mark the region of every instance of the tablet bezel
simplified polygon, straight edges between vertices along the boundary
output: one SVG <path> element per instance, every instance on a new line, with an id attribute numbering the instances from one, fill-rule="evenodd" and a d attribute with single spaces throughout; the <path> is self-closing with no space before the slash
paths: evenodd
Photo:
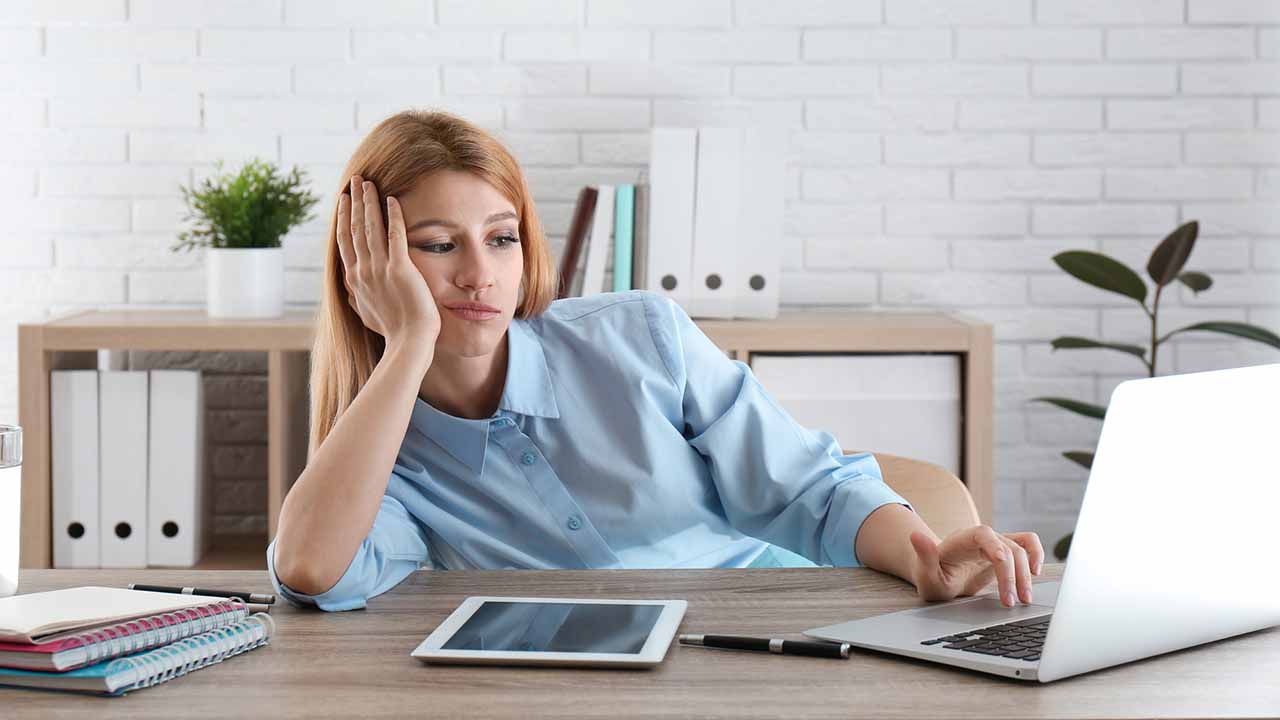
<path id="1" fill-rule="evenodd" d="M 415 648 L 410 655 L 424 662 L 434 662 L 472 664 L 523 664 L 577 666 L 615 666 L 652 667 L 662 662 L 687 609 L 687 600 L 604 599 L 594 598 L 482 596 L 469 596 Z M 485 602 L 501 602 L 648 605 L 662 605 L 662 611 L 652 627 L 639 653 L 609 653 L 471 650 L 443 649 L 448 641 Z"/>

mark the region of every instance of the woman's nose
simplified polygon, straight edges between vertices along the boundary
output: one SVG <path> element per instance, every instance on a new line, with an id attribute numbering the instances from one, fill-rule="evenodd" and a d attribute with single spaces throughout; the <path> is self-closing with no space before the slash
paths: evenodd
<path id="1" fill-rule="evenodd" d="M 462 262 L 457 272 L 456 283 L 461 287 L 472 289 L 478 289 L 494 285 L 494 279 L 492 262 L 483 251 L 471 251 L 463 254 Z"/>

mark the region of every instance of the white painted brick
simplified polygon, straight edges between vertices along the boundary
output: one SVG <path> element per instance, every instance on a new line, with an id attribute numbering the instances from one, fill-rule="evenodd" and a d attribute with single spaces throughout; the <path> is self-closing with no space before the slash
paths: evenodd
<path id="1" fill-rule="evenodd" d="M 1078 471 L 1083 477 L 1077 480 L 1054 480 L 1028 479 L 1025 488 L 1025 500 L 1026 508 L 1029 512 L 1044 513 L 1061 513 L 1073 515 L 1077 514 L 1082 506 L 1085 488 L 1087 483 L 1087 475 L 1082 467 Z M 1042 545 L 1050 563 L 1054 561 L 1053 548 L 1058 538 L 1057 532 L 1041 538 Z M 1063 420 L 1063 422 L 1084 422 L 1084 420 Z"/>
<path id="2" fill-rule="evenodd" d="M 1280 133 L 1248 132 L 1236 132 L 1232 133 L 1186 133 L 1186 159 L 1188 163 L 1220 165 L 1280 165 Z"/>
<path id="3" fill-rule="evenodd" d="M 1182 65 L 1182 93 L 1190 95 L 1250 95 L 1275 93 L 1280 85 L 1280 63 L 1187 63 Z"/>
<path id="4" fill-rule="evenodd" d="M 1022 135 L 999 134 L 950 133 L 946 134 L 885 134 L 885 163 L 892 165 L 956 166 L 971 165 L 1020 165 L 1025 163 L 1029 156 L 1030 139 Z"/>
<path id="5" fill-rule="evenodd" d="M 1173 205 L 1124 203 L 1126 204 L 1075 204 L 1071 205 L 1039 204 L 1033 209 L 1032 220 L 1033 232 L 1038 235 L 1121 234 L 1164 234 L 1176 227 L 1176 211 Z"/>
<path id="6" fill-rule="evenodd" d="M 872 168 L 835 170 L 817 169 L 802 171 L 802 196 L 808 200 L 828 201 L 854 197 L 861 201 L 909 200 L 922 199 L 943 199 L 949 195 L 950 185 L 947 170 L 919 170 L 911 169 Z"/>
<path id="7" fill-rule="evenodd" d="M 1280 58 L 1280 28 L 1260 28 L 1258 34 L 1258 56 L 1264 58 Z"/>
<path id="8" fill-rule="evenodd" d="M 590 26 L 683 26 L 728 26 L 732 20 L 730 0 L 700 0 L 696 3 L 683 0 L 649 0 L 643 3 L 631 2 L 624 0 L 586 0 L 586 24 Z M 470 0 L 451 0 L 455 2 L 470 2 Z"/>
<path id="9" fill-rule="evenodd" d="M 972 305 L 1018 306 L 1027 302 L 1027 287 L 1025 277 L 1005 274 L 960 272 L 902 273 L 889 271 L 881 274 L 881 302 L 886 305 L 902 305 L 944 307 L 957 303 Z"/>
<path id="10" fill-rule="evenodd" d="M 1051 406 L 1040 407 L 1040 403 L 1027 409 L 1027 436 L 1029 444 L 1043 446 L 1056 447 L 1065 450 L 1069 448 L 1089 450 L 1095 447 L 1100 435 L 1102 423 L 1095 419 L 1086 417 Z M 1044 484 L 1055 484 L 1060 481 L 1050 481 Z M 1028 489 L 1034 483 L 1029 478 Z M 1135 363 L 1140 369 L 1142 365 Z M 1085 474 L 1082 467 L 1081 475 Z"/>
<path id="11" fill-rule="evenodd" d="M 886 226 L 888 233 L 896 235 L 1019 235 L 1027 231 L 1028 213 L 1026 206 L 1009 204 L 952 203 L 948 204 L 903 204 L 890 205 L 886 209 Z"/>
<path id="12" fill-rule="evenodd" d="M 1170 28 L 1143 27 L 1139 28 L 1114 28 L 1106 31 L 1106 53 L 1109 58 L 1126 59 L 1187 59 L 1252 58 L 1254 54 L 1254 31 L 1250 28 Z"/>
<path id="13" fill-rule="evenodd" d="M 1052 165 L 1145 166 L 1178 164 L 1180 152 L 1179 136 L 1173 133 L 1159 134 L 1119 133 L 1106 133 L 1037 135 L 1034 139 L 1034 160 L 1037 164 Z"/>
<path id="14" fill-rule="evenodd" d="M 319 301 L 322 293 L 322 272 L 313 270 L 285 270 L 285 302 L 296 304 L 313 304 Z"/>
<path id="15" fill-rule="evenodd" d="M 727 67 L 715 67 L 699 65 L 675 65 L 640 63 L 620 63 L 613 62 L 593 65 L 589 69 L 588 87 L 592 95 L 688 96 L 701 97 L 728 96 L 731 91 L 731 69 Z"/>
<path id="16" fill-rule="evenodd" d="M 57 59 L 76 59 L 127 58 L 145 60 L 160 60 L 188 59 L 196 57 L 196 31 L 189 29 L 136 28 L 127 26 L 102 27 L 76 26 L 50 27 L 45 30 L 45 56 Z"/>
<path id="17" fill-rule="evenodd" d="M 787 203 L 784 212 L 784 229 L 787 233 L 799 235 L 837 235 L 843 237 L 860 234 L 865 235 L 879 234 L 882 229 L 882 206 L 873 204 L 821 204 L 798 202 Z"/>
<path id="18" fill-rule="evenodd" d="M 0 146 L 6 147 L 6 157 L 9 162 L 24 165 L 43 163 L 55 164 L 73 162 L 98 163 L 119 163 L 125 161 L 126 138 L 124 131 L 83 129 L 72 130 L 50 129 L 34 129 L 30 130 L 17 130 L 0 133 Z"/>
<path id="19" fill-rule="evenodd" d="M 1212 198 L 1217 199 L 1246 198 L 1252 195 L 1253 175 L 1249 169 L 1221 169 L 1180 168 L 1176 169 L 1149 170 L 1129 169 L 1108 170 L 1106 174 L 1106 195 L 1110 198 L 1133 199 L 1189 199 Z"/>
<path id="20" fill-rule="evenodd" d="M 802 100 L 752 100 L 733 98 L 729 99 L 700 101 L 686 100 L 653 100 L 653 127 L 673 126 L 678 127 L 723 126 L 737 127 L 756 125 L 799 129 L 804 126 Z"/>
<path id="21" fill-rule="evenodd" d="M 798 60 L 801 33 L 797 30 L 747 29 L 723 30 L 655 30 L 653 39 L 654 59 L 660 61 L 685 62 L 786 62 Z"/>
<path id="22" fill-rule="evenodd" d="M 487 131 L 494 132 L 502 127 L 504 112 L 503 101 L 495 99 L 470 99 L 466 100 L 446 99 L 432 100 L 425 102 L 411 97 L 401 100 L 392 99 L 362 100 L 356 103 L 356 130 L 366 131 L 370 130 L 383 120 L 404 110 L 413 109 L 432 111 L 445 111 L 459 116 Z"/>
<path id="23" fill-rule="evenodd" d="M 288 65 L 267 66 L 260 63 L 166 63 L 162 64 L 144 63 L 140 69 L 140 84 L 142 92 L 153 95 L 189 93 L 195 91 L 210 95 L 234 96 L 239 95 L 283 95 L 291 92 L 291 71 Z"/>
<path id="24" fill-rule="evenodd" d="M 55 241 L 58 268 L 132 269 L 141 268 L 188 269 L 202 266 L 202 253 L 183 251 L 173 252 L 171 248 L 177 240 L 174 234 L 162 233 L 100 236 L 91 236 L 72 234 L 57 237 Z"/>
<path id="25" fill-rule="evenodd" d="M 118 303 L 124 301 L 124 273 L 117 271 L 89 270 L 75 270 L 58 268 L 47 270 L 0 270 L 0 287 L 4 287 L 7 297 L 23 299 L 25 303 L 41 304 L 64 303 Z"/>
<path id="26" fill-rule="evenodd" d="M 1256 195 L 1260 198 L 1271 198 L 1280 197 L 1280 170 L 1262 170 L 1258 170 Z"/>
<path id="27" fill-rule="evenodd" d="M 202 303 L 205 299 L 205 280 L 203 266 L 194 270 L 172 271 L 136 271 L 128 273 L 129 301 L 136 302 L 161 304 L 176 303 Z"/>
<path id="28" fill-rule="evenodd" d="M 513 26 L 533 26 L 578 25 L 583 21 L 581 0 L 527 0 L 517 3 L 506 2 L 502 0 L 436 0 L 436 11 L 440 26 L 459 26 L 463 25 L 492 27 Z"/>
<path id="29" fill-rule="evenodd" d="M 886 270 L 945 270 L 949 262 L 946 241 L 929 238 L 818 236 L 803 239 L 805 268 L 820 270 L 876 268 Z"/>
<path id="30" fill-rule="evenodd" d="M 1230 368 L 1246 367 L 1280 362 L 1280 352 L 1266 345 L 1242 340 L 1236 340 L 1228 344 L 1184 344 L 1177 346 L 1177 371 L 1181 373 L 1202 372 Z"/>
<path id="31" fill-rule="evenodd" d="M 503 131 L 497 135 L 522 165 L 576 165 L 579 161 L 579 141 L 576 133 L 552 133 Z M 629 162 L 648 162 L 649 138 L 647 133 L 600 135 L 587 134 L 582 137 L 582 162 L 589 164 L 625 164 Z M 593 138 L 605 138 L 612 147 L 607 149 L 604 142 L 593 142 Z M 604 154 L 612 151 L 617 154 L 615 159 L 610 159 Z"/>
<path id="32" fill-rule="evenodd" d="M 991 63 L 953 63 L 942 64 L 913 64 L 909 65 L 887 64 L 882 67 L 882 91 L 888 95 L 902 95 L 906 94 L 943 96 L 972 95 L 1025 95 L 1027 91 L 1027 72 L 1024 67 Z"/>
<path id="33" fill-rule="evenodd" d="M 875 134 L 863 133 L 849 133 L 818 131 L 797 131 L 791 133 L 788 161 L 797 166 L 823 166 L 874 165 L 879 164 L 881 156 L 881 137 Z"/>
<path id="34" fill-rule="evenodd" d="M 294 62 L 334 60 L 345 60 L 348 55 L 348 32 L 338 30 L 268 29 L 211 29 L 200 32 L 200 57 L 240 62 L 253 61 L 265 62 L 280 61 Z"/>
<path id="35" fill-rule="evenodd" d="M 434 3 L 421 0 L 363 0 L 358 3 L 352 3 L 347 0 L 285 0 L 285 25 L 297 27 L 330 27 L 355 28 L 388 27 L 405 28 L 434 26 Z"/>
<path id="36" fill-rule="evenodd" d="M 235 129 L 261 131 L 265 129 L 284 128 L 307 130 L 350 130 L 353 123 L 353 103 L 348 100 L 335 100 L 293 97 L 279 98 L 218 98 L 205 99 L 205 127 L 219 130 Z"/>
<path id="37" fill-rule="evenodd" d="M 49 103 L 49 124 L 55 127 L 109 127 L 146 128 L 197 128 L 200 124 L 199 98 L 191 94 L 172 96 L 92 97 L 50 98 Z"/>
<path id="38" fill-rule="evenodd" d="M 560 168 L 526 167 L 525 171 L 528 182 L 538 200 L 575 201 L 582 187 L 588 185 L 632 183 L 636 182 L 637 170 L 633 168 L 608 168 L 600 167 L 564 169 Z"/>
<path id="39" fill-rule="evenodd" d="M 1059 271 L 1060 275 L 1033 275 L 1029 278 L 1031 302 L 1041 306 L 1131 307 L 1139 313 L 1136 301 L 1125 296 L 1100 289 L 1084 283 Z"/>
<path id="40" fill-rule="evenodd" d="M 281 239 L 285 257 L 285 268 L 290 269 L 323 269 L 328 244 L 325 237 L 327 231 L 320 233 L 298 233 L 299 228 L 296 228 Z"/>
<path id="41" fill-rule="evenodd" d="M 38 232 L 89 231 L 98 232 L 125 231 L 129 229 L 129 202 L 123 199 L 111 198 L 18 198 L 0 197 L 0 213 L 7 217 L 23 217 L 23 229 Z"/>
<path id="42" fill-rule="evenodd" d="M 898 59 L 944 60 L 951 57 L 952 38 L 950 30 L 942 28 L 905 29 L 886 28 L 864 29 L 826 28 L 805 31 L 803 37 L 803 55 L 806 60 L 820 62 L 824 61 Z"/>
<path id="43" fill-rule="evenodd" d="M 1061 130 L 1088 130 L 1102 128 L 1102 102 L 1098 100 L 1075 100 L 1036 99 L 1006 101 L 984 100 L 960 100 L 958 126 L 963 129 L 986 130 L 1010 130 L 1017 129 L 1040 130 L 1046 129 Z"/>
<path id="44" fill-rule="evenodd" d="M 501 52 L 502 34 L 495 30 L 351 30 L 352 57 L 359 60 L 437 62 L 449 60 L 497 60 Z M 339 49 L 346 47 L 344 38 L 339 45 Z M 514 33 L 507 33 L 508 41 Z M 545 59 L 536 57 L 519 59 Z M 342 59 L 343 55 L 339 54 L 337 58 Z"/>
<path id="45" fill-rule="evenodd" d="M 1183 207 L 1183 216 L 1189 219 L 1198 219 L 1203 233 L 1211 232 L 1216 235 L 1229 234 L 1280 234 L 1280 207 L 1275 203 L 1185 203 Z"/>
<path id="46" fill-rule="evenodd" d="M 1157 316 L 1157 333 L 1162 336 L 1173 330 L 1207 321 L 1245 321 L 1245 311 L 1241 308 L 1187 308 L 1169 304 L 1163 293 Z M 1130 310 L 1103 310 L 1102 315 L 1102 340 L 1119 342 L 1150 342 L 1150 318 L 1134 305 Z M 1215 334 L 1194 332 L 1176 336 L 1176 342 L 1192 342 L 1223 337 Z M 1160 353 L 1167 352 L 1167 346 L 1162 343 Z M 1213 287 L 1205 295 L 1215 292 Z"/>
<path id="47" fill-rule="evenodd" d="M 587 99 L 530 99 L 512 100 L 507 105 L 507 126 L 514 129 L 599 129 L 608 130 L 642 128 L 649 127 L 649 106 L 646 100 L 591 98 Z"/>
<path id="48" fill-rule="evenodd" d="M 736 24 L 745 26 L 760 25 L 810 25 L 824 27 L 843 24 L 878 24 L 881 19 L 881 0 L 792 0 L 786 3 L 780 3 L 775 0 L 736 0 L 734 7 L 734 19 Z"/>
<path id="49" fill-rule="evenodd" d="M 1212 271 L 1242 271 L 1249 267 L 1249 245 L 1247 240 L 1217 237 L 1210 235 L 1198 238 L 1191 260 L 1187 266 L 1187 270 Z M 1163 236 L 1153 236 L 1140 239 L 1109 238 L 1102 241 L 1101 251 L 1127 264 L 1145 278 L 1145 268 L 1151 254 Z"/>
<path id="50" fill-rule="evenodd" d="M 955 102 L 948 100 L 809 100 L 805 101 L 805 114 L 806 126 L 811 129 L 840 130 L 870 130 L 921 131 L 950 129 L 955 123 Z"/>
<path id="51" fill-rule="evenodd" d="M 163 232 L 176 233 L 185 227 L 183 220 L 188 211 L 182 198 L 160 198 L 144 198 L 136 200 L 132 203 L 132 214 L 131 227 L 134 232 Z M 94 228 L 98 230 L 112 230 L 118 228 Z M 120 229 L 130 229 L 127 224 Z"/>
<path id="52" fill-rule="evenodd" d="M 100 62 L 89 64 L 78 62 L 57 61 L 49 62 L 0 64 L 0 85 L 15 93 L 50 96 L 129 95 L 136 93 L 138 88 L 137 71 L 135 64 L 121 61 Z"/>
<path id="53" fill-rule="evenodd" d="M 1096 65 L 1068 64 L 1036 65 L 1032 70 L 1032 91 L 1041 95 L 1080 95 L 1095 96 L 1118 95 L 1164 95 L 1173 93 L 1177 87 L 1177 74 L 1175 65 L 1131 64 L 1110 62 Z"/>
<path id="54" fill-rule="evenodd" d="M 41 171 L 31 167 L 6 167 L 0 166 L 0 195 L 15 199 L 35 197 L 36 193 L 38 176 Z"/>
<path id="55" fill-rule="evenodd" d="M 1280 305 L 1280 273 L 1261 273 L 1241 274 L 1219 273 L 1213 275 L 1214 283 L 1209 290 L 1196 294 L 1184 286 L 1178 286 L 1181 302 L 1190 307 L 1217 306 Z"/>
<path id="56" fill-rule="evenodd" d="M 12 95 L 0 95 L 0 107 L 4 107 L 7 112 L 0 114 L 0 128 L 29 128 L 42 127 L 46 125 L 46 111 L 45 106 L 47 101 L 43 98 L 27 97 Z"/>
<path id="57" fill-rule="evenodd" d="M 935 2 L 931 0 L 885 0 L 886 23 L 898 25 L 1015 25 L 1026 24 L 1031 21 L 1031 0 L 950 0 L 946 2 Z"/>
<path id="58" fill-rule="evenodd" d="M 1061 452 L 1070 448 L 1055 446 L 1040 446 L 1028 444 L 1020 447 L 1001 447 L 997 454 L 998 473 L 996 482 L 999 483 L 1001 477 L 1024 481 L 1030 478 L 1058 478 L 1071 475 L 1075 472 L 1072 468 L 1084 473 L 1083 469 L 1061 456 Z M 1061 396 L 1082 399 L 1079 395 L 1055 392 L 1051 390 L 1035 396 Z M 1043 403 L 1033 403 L 1029 405 L 1025 402 L 1015 406 L 1020 409 L 1051 407 Z M 1049 552 L 1053 542 L 1042 536 L 1041 541 L 1046 547 Z M 1018 526 L 1020 530 L 1026 526 Z"/>
<path id="59" fill-rule="evenodd" d="M 83 23 L 100 23 L 123 22 L 126 18 L 125 0 L 60 0 L 56 2 L 39 2 L 35 0 L 27 0 L 23 2 L 7 2 L 0 5 L 0 24 L 10 25 L 31 24 L 44 24 L 70 22 Z"/>
<path id="60" fill-rule="evenodd" d="M 41 29 L 34 28 L 0 28 L 0 59 L 6 60 L 27 59 L 40 56 L 42 52 L 42 42 Z"/>
<path id="61" fill-rule="evenodd" d="M 177 162 L 197 164 L 210 164 L 221 158 L 231 164 L 240 164 L 254 156 L 273 161 L 277 156 L 275 135 L 266 133 L 181 131 L 177 130 L 137 130 L 129 133 L 129 150 L 130 162 L 141 164 L 161 164 Z"/>
<path id="62" fill-rule="evenodd" d="M 998 518 L 1003 514 L 1024 512 L 1023 496 L 1024 484 L 1020 478 L 1015 482 L 993 482 L 993 509 Z M 1021 445 L 1025 439 L 1025 421 L 1020 414 L 1006 413 L 996 416 L 994 437 L 996 445 Z"/>
<path id="63" fill-rule="evenodd" d="M 450 95 L 582 95 L 586 93 L 587 82 L 585 66 L 550 65 L 490 66 L 468 65 L 443 68 L 443 91 Z"/>
<path id="64" fill-rule="evenodd" d="M 1123 129 L 1187 130 L 1204 129 L 1221 130 L 1253 127 L 1253 109 L 1251 99 L 1112 99 L 1106 101 L 1107 122 L 1108 128 Z"/>
<path id="65" fill-rule="evenodd" d="M 733 68 L 733 87 L 735 95 L 746 97 L 804 96 L 817 97 L 832 95 L 870 95 L 876 92 L 878 85 L 878 74 L 873 66 L 827 66 L 793 65 L 789 66 L 750 66 Z"/>
<path id="66" fill-rule="evenodd" d="M 1102 57 L 1102 31 L 1090 29 L 1030 28 L 961 28 L 956 31 L 958 47 L 957 56 L 962 59 L 1093 59 Z"/>
<path id="67" fill-rule="evenodd" d="M 1129 24 L 1142 25 L 1181 24 L 1183 19 L 1183 0 L 1125 0 L 1119 3 L 1112 0 L 1037 0 L 1036 22 L 1043 24 L 1104 25 L 1109 24 L 1122 25 Z"/>
<path id="68" fill-rule="evenodd" d="M 130 197 L 154 195 L 167 196 L 180 196 L 179 184 L 190 184 L 190 172 L 187 168 L 173 165 L 141 167 L 68 165 L 44 168 L 40 172 L 40 187 L 42 196 L 113 196 Z"/>
<path id="69" fill-rule="evenodd" d="M 989 240 L 963 238 L 952 240 L 952 257 L 955 268 L 963 270 L 1014 271 L 1042 272 L 1057 268 L 1050 258 L 1064 249 L 1064 243 L 1058 240 L 1050 241 L 1023 239 Z"/>
<path id="70" fill-rule="evenodd" d="M 282 0 L 187 0 L 183 2 L 173 2 L 169 0 L 129 0 L 129 24 L 186 27 L 205 27 L 228 26 L 242 27 L 280 25 L 282 18 Z"/>
<path id="71" fill-rule="evenodd" d="M 997 379 L 1023 376 L 1023 344 L 1001 343 L 994 344 L 993 376 Z"/>
<path id="72" fill-rule="evenodd" d="M 51 237 L 39 237 L 28 233 L 23 235 L 13 234 L 0 241 L 0 254 L 5 260 L 5 268 L 11 269 L 20 268 L 51 268 L 54 260 L 53 241 Z M 0 342 L 0 349 L 4 349 L 4 344 Z M 4 316 L 0 312 L 0 322 Z"/>
<path id="73" fill-rule="evenodd" d="M 1048 343 L 1031 345 L 1026 348 L 1026 366 L 1029 375 L 1056 377 L 1082 375 L 1092 373 L 1147 375 L 1146 361 L 1131 355 L 1108 349 L 1054 349 Z M 1138 334 L 1114 341 L 1146 348 L 1149 356 L 1149 327 L 1148 335 Z M 1172 372 L 1174 365 L 1169 353 L 1157 353 L 1157 371 L 1162 374 Z M 1135 306 L 1133 311 L 1142 316 L 1141 310 Z M 1085 336 L 1091 339 L 1100 339 L 1093 336 Z"/>
<path id="74" fill-rule="evenodd" d="M 1273 99 L 1261 98 L 1257 100 L 1258 108 L 1258 126 L 1264 128 L 1280 128 L 1280 99 Z"/>
<path id="75" fill-rule="evenodd" d="M 1100 197 L 1102 185 L 1101 173 L 1095 170 L 1067 169 L 1052 170 L 1041 169 L 1037 170 L 955 170 L 955 198 L 965 200 L 1045 199 L 1095 199 Z"/>
<path id="76" fill-rule="evenodd" d="M 1250 323 L 1273 329 L 1280 329 L 1280 308 L 1271 309 L 1261 308 L 1251 308 L 1248 312 L 1248 320 Z"/>
<path id="77" fill-rule="evenodd" d="M 878 290 L 878 280 L 875 272 L 819 272 L 807 271 L 803 272 L 782 272 L 780 282 L 780 302 L 785 305 L 869 305 L 876 301 Z"/>
<path id="78" fill-rule="evenodd" d="M 1189 0 L 1189 21 L 1193 23 L 1220 24 L 1280 24 L 1280 5 L 1272 0 Z"/>
<path id="79" fill-rule="evenodd" d="M 1280 239 L 1260 239 L 1253 242 L 1253 267 L 1260 270 L 1280 270 Z"/>
<path id="80" fill-rule="evenodd" d="M 979 318 L 993 325 L 995 338 L 998 342 L 1013 341 L 1049 342 L 1053 338 L 1064 335 L 1092 336 L 1098 331 L 1098 312 L 1092 309 L 1072 308 L 1043 309 L 1034 307 L 1010 308 L 972 308 L 962 306 L 956 310 Z"/>

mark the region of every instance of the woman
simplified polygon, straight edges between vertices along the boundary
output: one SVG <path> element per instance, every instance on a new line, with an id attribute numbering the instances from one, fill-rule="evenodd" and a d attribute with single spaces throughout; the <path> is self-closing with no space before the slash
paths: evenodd
<path id="1" fill-rule="evenodd" d="M 884 481 L 872 454 L 844 455 L 830 434 L 803 429 L 768 396 L 745 364 L 727 359 L 671 300 L 641 290 L 551 302 L 556 277 L 522 170 L 506 149 L 487 133 L 450 114 L 406 111 L 381 122 L 353 153 L 332 219 L 312 363 L 310 460 L 283 503 L 276 537 L 266 551 L 272 582 L 288 600 L 329 610 L 357 609 L 419 568 L 772 567 L 805 564 L 873 567 L 911 581 L 926 600 L 978 593 L 995 579 L 1005 605 L 1031 601 L 1031 575 L 1039 572 L 1044 553 L 1035 533 L 1000 534 L 981 524 L 940 539 Z"/>

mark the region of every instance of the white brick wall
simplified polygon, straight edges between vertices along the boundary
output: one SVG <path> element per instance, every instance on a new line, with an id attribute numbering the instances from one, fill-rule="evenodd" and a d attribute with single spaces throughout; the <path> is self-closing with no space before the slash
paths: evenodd
<path id="1" fill-rule="evenodd" d="M 1234 319 L 1280 329 L 1280 5 L 1267 0 L 689 0 L 483 0 L 63 0 L 0 3 L 0 207 L 11 220 L 0 246 L 0 422 L 16 421 L 16 323 L 66 309 L 128 305 L 200 307 L 203 272 L 200 254 L 168 252 L 185 211 L 176 184 L 206 178 L 218 158 L 234 166 L 255 155 L 309 170 L 315 190 L 327 192 L 356 143 L 383 116 L 409 106 L 443 106 L 497 133 L 520 157 L 555 247 L 561 245 L 579 186 L 631 180 L 647 161 L 651 126 L 765 122 L 790 127 L 782 294 L 788 307 L 952 308 L 993 322 L 996 340 L 996 521 L 1004 529 L 1035 529 L 1048 544 L 1072 526 L 1085 473 L 1057 453 L 1093 444 L 1097 425 L 1027 401 L 1051 393 L 1104 403 L 1113 387 L 1142 369 L 1121 355 L 1049 350 L 1052 337 L 1072 334 L 1140 344 L 1149 332 L 1144 315 L 1127 300 L 1085 286 L 1059 272 L 1050 257 L 1067 248 L 1098 249 L 1142 269 L 1153 245 L 1180 222 L 1198 218 L 1203 231 L 1190 267 L 1214 273 L 1216 287 L 1198 297 L 1179 288 L 1165 294 L 1162 327 Z M 221 533 L 263 531 L 264 358 L 259 354 L 134 353 L 136 366 L 203 367 L 208 375 L 210 468 L 218 485 L 217 526 Z M 1277 350 L 1219 337 L 1184 336 L 1159 354 L 1162 373 L 1280 361 Z M 288 303 L 307 308 L 318 293 L 325 227 L 315 220 L 286 238 Z"/>

